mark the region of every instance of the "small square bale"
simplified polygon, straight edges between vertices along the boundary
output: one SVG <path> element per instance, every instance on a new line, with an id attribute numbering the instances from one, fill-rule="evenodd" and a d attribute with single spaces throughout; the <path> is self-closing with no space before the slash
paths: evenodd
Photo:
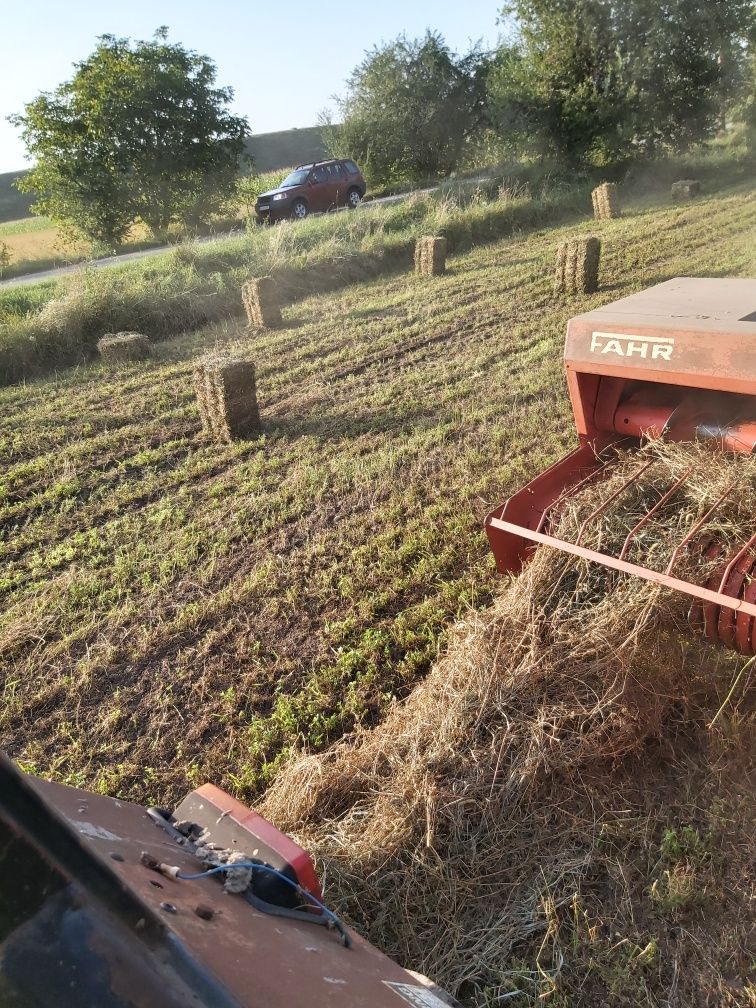
<path id="1" fill-rule="evenodd" d="M 149 359 L 151 355 L 151 345 L 149 340 L 145 335 L 133 332 L 120 332 L 103 335 L 97 342 L 97 348 L 102 360 L 109 362 L 126 362 L 141 361 Z"/>
<path id="2" fill-rule="evenodd" d="M 618 200 L 617 187 L 614 183 L 603 183 L 592 191 L 592 199 L 595 220 L 618 218 L 621 214 Z"/>
<path id="3" fill-rule="evenodd" d="M 556 263 L 554 286 L 554 294 L 579 294 L 595 292 L 598 288 L 598 279 L 601 244 L 597 237 L 591 236 L 586 238 L 573 238 L 566 241 L 559 247 Z"/>
<path id="4" fill-rule="evenodd" d="M 242 286 L 242 297 L 249 325 L 254 328 L 276 328 L 281 326 L 282 319 L 276 286 L 274 279 L 269 276 L 251 279 Z"/>
<path id="5" fill-rule="evenodd" d="M 446 260 L 448 244 L 446 237 L 436 236 L 423 236 L 416 239 L 415 252 L 415 271 L 422 275 L 442 275 L 446 269 Z"/>
<path id="6" fill-rule="evenodd" d="M 262 431 L 256 395 L 255 367 L 252 362 L 219 355 L 211 355 L 201 360 L 194 369 L 194 379 L 196 396 L 204 432 L 216 440 L 226 442 L 236 439 L 253 437 Z"/>
<path id="7" fill-rule="evenodd" d="M 671 195 L 673 202 L 687 201 L 701 194 L 701 185 L 700 181 L 691 179 L 675 181 L 671 187 Z"/>

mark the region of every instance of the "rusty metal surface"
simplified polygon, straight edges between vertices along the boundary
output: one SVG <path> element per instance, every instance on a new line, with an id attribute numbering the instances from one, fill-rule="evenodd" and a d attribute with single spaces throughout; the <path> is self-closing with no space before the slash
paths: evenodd
<path id="1" fill-rule="evenodd" d="M 139 806 L 32 778 L 33 788 L 66 818 L 93 856 L 109 867 L 142 903 L 163 919 L 164 926 L 189 953 L 199 958 L 240 1004 L 268 1008 L 399 1008 L 408 1000 L 399 990 L 416 988 L 417 1004 L 435 1008 L 442 1003 L 409 974 L 352 931 L 353 947 L 346 950 L 326 928 L 260 914 L 239 896 L 225 894 L 217 877 L 188 881 L 169 879 L 140 864 L 141 852 L 146 851 L 158 861 L 174 865 L 189 873 L 197 871 L 198 865 L 190 853 L 181 849 Z M 208 912 L 198 916 L 198 908 Z"/>
<path id="2" fill-rule="evenodd" d="M 675 384 L 696 388 L 707 388 L 754 395 L 756 386 L 756 279 L 676 278 L 569 320 L 565 348 L 566 370 Z"/>

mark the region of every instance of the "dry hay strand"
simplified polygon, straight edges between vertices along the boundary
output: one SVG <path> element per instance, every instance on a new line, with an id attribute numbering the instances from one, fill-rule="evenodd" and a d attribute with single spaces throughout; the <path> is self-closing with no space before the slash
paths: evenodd
<path id="1" fill-rule="evenodd" d="M 102 359 L 111 362 L 124 362 L 141 361 L 151 358 L 151 345 L 149 339 L 145 335 L 133 332 L 120 332 L 111 334 L 105 334 L 97 343 L 97 348 Z"/>
<path id="2" fill-rule="evenodd" d="M 196 397 L 204 431 L 215 439 L 226 442 L 236 439 L 254 436 L 262 430 L 256 396 L 255 368 L 253 363 L 220 355 L 212 355 L 200 360 L 194 371 Z"/>
<path id="3" fill-rule="evenodd" d="M 560 245 L 557 256 L 555 272 L 554 294 L 579 294 L 595 292 L 598 288 L 598 279 L 601 245 L 600 240 L 594 236 L 584 238 L 576 238 L 568 239 Z"/>
<path id="4" fill-rule="evenodd" d="M 440 275 L 446 272 L 446 260 L 448 244 L 446 237 L 432 236 L 425 236 L 416 238 L 415 253 L 415 272 L 422 275 Z"/>
<path id="5" fill-rule="evenodd" d="M 618 199 L 616 183 L 604 183 L 596 187 L 592 192 L 592 199 L 594 215 L 596 220 L 618 218 L 621 214 Z"/>
<path id="6" fill-rule="evenodd" d="M 243 285 L 241 290 L 243 302 L 249 325 L 254 328 L 276 328 L 282 324 L 282 319 L 275 280 L 269 276 L 251 279 Z"/>
<path id="7" fill-rule="evenodd" d="M 701 183 L 697 180 L 688 179 L 674 182 L 671 186 L 671 197 L 673 202 L 677 202 L 689 200 L 701 194 Z"/>
<path id="8" fill-rule="evenodd" d="M 394 706 L 383 723 L 341 742 L 328 752 L 291 761 L 266 795 L 259 810 L 314 853 L 325 875 L 329 899 L 386 952 L 476 1004 L 490 1004 L 511 988 L 506 972 L 514 956 L 542 972 L 542 951 L 550 930 L 548 906 L 572 898 L 590 867 L 600 839 L 583 783 L 676 729 L 711 684 L 719 652 L 691 636 L 686 622 L 690 599 L 669 589 L 542 547 L 491 608 L 456 629 L 446 654 L 405 702 Z M 620 459 L 610 477 L 566 502 L 554 532 L 573 541 L 585 518 L 606 501 L 608 510 L 584 533 L 584 545 L 616 554 L 640 516 L 692 465 L 696 475 L 658 510 L 638 538 L 628 559 L 660 570 L 681 537 L 736 477 L 741 492 L 718 513 L 716 533 L 725 546 L 747 539 L 756 505 L 756 458 L 713 455 L 699 445 L 669 445 L 658 442 Z M 611 495 L 644 460 L 653 463 L 631 490 L 610 503 Z M 709 570 L 691 553 L 676 573 L 705 582 Z"/>

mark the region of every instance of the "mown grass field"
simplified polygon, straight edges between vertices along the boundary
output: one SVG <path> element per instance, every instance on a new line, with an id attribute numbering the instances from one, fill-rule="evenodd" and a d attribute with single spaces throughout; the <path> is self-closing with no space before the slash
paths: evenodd
<path id="1" fill-rule="evenodd" d="M 485 512 L 574 442 L 560 359 L 565 320 L 577 312 L 674 275 L 755 275 L 756 197 L 742 186 L 682 207 L 649 206 L 599 226 L 604 244 L 601 292 L 571 301 L 551 299 L 551 271 L 556 245 L 566 232 L 596 230 L 593 221 L 494 243 L 453 258 L 445 278 L 428 280 L 404 275 L 353 285 L 340 293 L 313 297 L 288 308 L 282 330 L 247 336 L 239 319 L 159 344 L 154 362 L 113 371 L 93 365 L 0 392 L 2 575 L 0 743 L 27 768 L 69 782 L 142 800 L 167 802 L 207 777 L 249 799 L 268 781 L 292 745 L 321 746 L 356 724 L 376 720 L 391 697 L 405 694 L 432 663 L 450 625 L 490 599 L 497 582 L 480 523 Z M 228 446 L 209 444 L 202 435 L 192 389 L 192 365 L 196 355 L 217 344 L 256 360 L 265 437 Z"/>
<path id="2" fill-rule="evenodd" d="M 280 331 L 248 334 L 238 316 L 156 343 L 154 361 L 111 369 L 93 363 L 0 391 L 0 744 L 29 771 L 120 797 L 169 805 L 191 786 L 210 779 L 253 802 L 294 748 L 320 749 L 358 724 L 371 725 L 429 671 L 453 626 L 492 599 L 499 585 L 480 522 L 487 511 L 575 442 L 560 358 L 569 316 L 676 275 L 756 276 L 756 192 L 742 182 L 675 208 L 658 189 L 628 201 L 624 218 L 598 224 L 583 217 L 550 229 L 526 230 L 452 256 L 446 277 L 424 278 L 395 273 L 290 304 Z M 752 892 L 753 764 L 749 722 L 737 691 L 711 731 L 692 724 L 622 764 L 599 768 L 582 801 L 567 784 L 561 810 L 588 839 L 564 868 L 580 879 L 573 892 L 543 888 L 535 898 L 532 941 L 501 965 L 506 1001 L 519 1008 L 577 1008 L 586 1004 L 752 1008 L 756 991 L 748 898 Z M 216 346 L 254 358 L 265 433 L 261 439 L 219 447 L 203 437 L 191 383 L 194 360 Z M 550 290 L 555 249 L 564 235 L 599 232 L 604 242 L 600 292 L 589 297 L 555 300 Z M 469 1005 L 491 1004 L 471 963 L 449 974 L 473 976 L 457 990 Z M 715 691 L 726 697 L 734 662 L 720 662 Z M 382 947 L 393 948 L 376 920 L 362 926 Z"/>

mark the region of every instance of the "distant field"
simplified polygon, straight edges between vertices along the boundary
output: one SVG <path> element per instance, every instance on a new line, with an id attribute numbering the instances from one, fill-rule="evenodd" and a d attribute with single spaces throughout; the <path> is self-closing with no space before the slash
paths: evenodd
<path id="1" fill-rule="evenodd" d="M 267 172 L 291 165 L 324 158 L 326 154 L 321 138 L 319 126 L 254 135 L 248 139 L 246 144 L 247 152 L 253 157 L 255 172 Z M 33 197 L 19 192 L 12 184 L 23 172 L 16 171 L 0 174 L 0 223 L 17 221 L 29 215 Z"/>
<path id="2" fill-rule="evenodd" d="M 33 197 L 20 193 L 12 184 L 23 172 L 16 171 L 0 174 L 0 222 L 16 220 L 29 215 Z"/>

